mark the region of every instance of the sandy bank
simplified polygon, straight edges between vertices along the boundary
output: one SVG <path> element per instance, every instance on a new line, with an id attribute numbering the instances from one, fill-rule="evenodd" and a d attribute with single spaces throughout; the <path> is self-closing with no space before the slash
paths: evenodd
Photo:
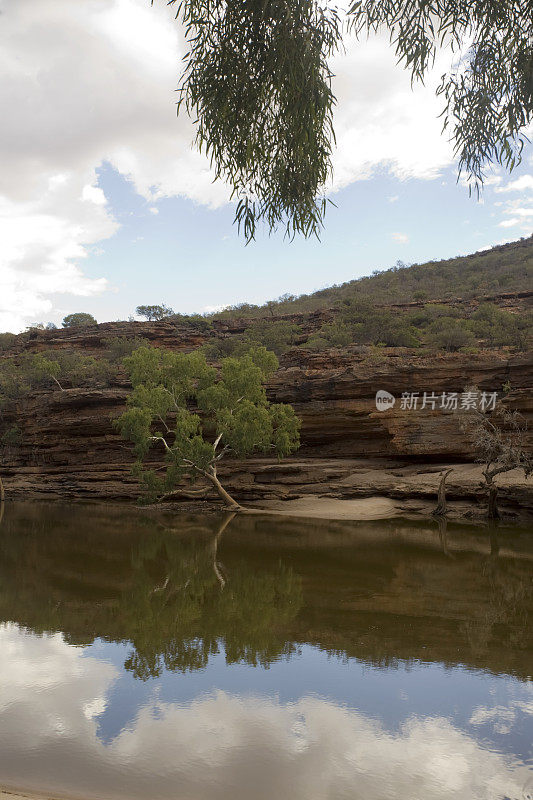
<path id="1" fill-rule="evenodd" d="M 315 496 L 311 495 L 292 500 L 272 500 L 263 502 L 260 508 L 246 509 L 246 513 L 257 513 L 266 512 L 277 515 L 335 520 L 370 520 L 391 518 L 400 514 L 402 510 L 401 506 L 388 497 L 374 497 L 354 499 L 341 499 Z"/>
<path id="2" fill-rule="evenodd" d="M 32 793 L 22 793 L 18 791 L 13 791 L 6 789 L 0 788 L 0 800 L 67 800 L 66 798 L 57 796 L 43 795 Z"/>

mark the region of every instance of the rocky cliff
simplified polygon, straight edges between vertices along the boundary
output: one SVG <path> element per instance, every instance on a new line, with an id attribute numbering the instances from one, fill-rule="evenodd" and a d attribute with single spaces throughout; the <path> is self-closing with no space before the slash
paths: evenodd
<path id="1" fill-rule="evenodd" d="M 529 355 L 502 351 L 425 355 L 403 348 L 384 348 L 379 352 L 355 346 L 312 354 L 295 347 L 282 357 L 280 368 L 267 388 L 271 400 L 292 403 L 302 421 L 302 447 L 298 457 L 280 465 L 254 458 L 245 467 L 229 464 L 225 469 L 229 483 L 240 496 L 251 501 L 263 498 L 293 498 L 312 491 L 343 497 L 380 493 L 398 497 L 434 495 L 440 464 L 472 461 L 472 446 L 461 429 L 457 413 L 429 408 L 402 409 L 400 396 L 405 392 L 428 393 L 461 392 L 472 383 L 487 394 L 508 387 L 507 402 L 528 418 L 533 418 L 533 361 Z M 113 420 L 123 409 L 129 388 L 124 377 L 105 388 L 43 389 L 9 405 L 3 412 L 3 426 L 16 424 L 22 433 L 20 445 L 3 447 L 2 470 L 7 491 L 13 496 L 133 499 L 138 496 L 138 485 L 129 472 L 132 461 L 131 448 L 114 431 Z M 97 356 L 108 336 L 140 333 L 155 344 L 175 349 L 190 349 L 203 343 L 206 333 L 189 326 L 176 330 L 176 324 L 110 323 L 84 330 L 40 332 L 15 345 L 14 352 L 69 348 Z M 397 398 L 394 407 L 382 413 L 375 408 L 376 390 L 385 389 Z M 457 497 L 479 496 L 479 476 L 455 488 Z M 219 325 L 219 335 L 226 336 L 243 329 L 238 323 Z M 510 487 L 506 490 L 509 501 L 527 503 L 524 484 L 519 499 Z M 418 479 L 420 463 L 429 464 L 430 482 Z M 403 468 L 411 471 L 411 477 L 397 473 Z"/>
<path id="2" fill-rule="evenodd" d="M 469 353 L 424 353 L 416 349 L 349 347 L 312 353 L 296 346 L 280 357 L 280 367 L 267 389 L 272 401 L 291 403 L 302 420 L 302 447 L 296 458 L 280 465 L 254 458 L 243 467 L 229 463 L 225 469 L 230 486 L 245 499 L 297 497 L 314 489 L 343 497 L 379 492 L 398 497 L 420 495 L 435 494 L 440 464 L 472 462 L 472 446 L 459 424 L 459 414 L 439 408 L 442 393 L 461 392 L 473 384 L 483 393 L 501 392 L 506 387 L 506 402 L 529 420 L 533 419 L 533 357 L 503 348 Z M 117 435 L 112 421 L 122 412 L 128 392 L 127 377 L 119 372 L 106 387 L 37 390 L 3 408 L 1 423 L 4 430 L 15 424 L 21 432 L 20 443 L 2 447 L 2 472 L 8 492 L 13 496 L 66 496 L 71 497 L 129 499 L 138 497 L 138 485 L 130 474 L 132 448 Z M 13 358 L 45 350 L 68 350 L 101 357 L 111 337 L 141 335 L 155 345 L 178 350 L 190 350 L 203 344 L 208 334 L 202 324 L 163 321 L 158 323 L 116 322 L 85 328 L 50 331 L 33 330 L 18 337 L 4 354 Z M 335 312 L 329 310 L 289 316 L 307 336 Z M 241 333 L 247 323 L 240 320 L 216 321 L 211 327 L 208 335 L 223 338 Z M 393 407 L 383 412 L 376 409 L 375 394 L 381 388 L 397 398 Z M 475 480 L 456 488 L 456 496 L 479 496 L 479 475 Z M 419 393 L 418 408 L 402 408 L 402 393 Z M 525 484 L 518 494 L 508 486 L 508 502 L 527 504 Z M 521 295 L 502 296 L 502 304 L 519 306 L 524 300 Z M 385 469 L 382 478 L 358 480 L 353 476 L 367 474 L 371 465 L 374 476 Z M 416 478 L 421 463 L 432 479 L 427 483 Z M 410 480 L 398 480 L 398 468 L 413 471 Z M 422 409 L 424 392 L 440 399 Z"/>

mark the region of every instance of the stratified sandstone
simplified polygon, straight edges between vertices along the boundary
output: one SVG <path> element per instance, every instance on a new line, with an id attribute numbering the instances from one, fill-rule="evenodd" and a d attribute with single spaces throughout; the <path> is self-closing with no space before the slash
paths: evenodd
<path id="1" fill-rule="evenodd" d="M 293 498 L 312 493 L 340 497 L 368 496 L 377 493 L 392 497 L 431 497 L 436 489 L 441 465 L 473 462 L 472 445 L 461 428 L 458 414 L 437 409 L 403 410 L 400 397 L 405 392 L 459 393 L 474 383 L 482 392 L 501 392 L 504 385 L 509 389 L 505 401 L 531 421 L 533 414 L 533 361 L 530 354 L 516 354 L 504 349 L 474 353 L 425 354 L 404 348 L 367 348 L 354 346 L 315 354 L 295 347 L 282 357 L 280 368 L 267 388 L 270 400 L 291 403 L 302 420 L 302 447 L 296 458 L 279 465 L 264 459 L 253 459 L 244 466 L 229 463 L 224 469 L 230 488 L 244 500 Z M 129 388 L 125 376 L 109 388 L 42 390 L 7 407 L 3 415 L 3 426 L 15 424 L 21 429 L 21 446 L 2 449 L 2 472 L 9 496 L 132 499 L 138 496 L 140 488 L 129 472 L 133 460 L 130 445 L 119 438 L 112 422 L 123 411 Z M 28 339 L 18 339 L 10 354 L 65 347 L 96 356 L 104 351 L 107 336 L 141 335 L 160 347 L 189 350 L 202 344 L 207 334 L 199 328 L 164 321 L 159 323 L 107 323 L 94 328 L 37 332 Z M 517 476 L 502 488 L 503 500 L 510 506 L 531 504 L 526 483 Z M 459 484 L 450 476 L 450 492 L 458 498 L 483 500 L 478 475 Z M 383 413 L 376 410 L 375 393 L 382 388 L 397 397 L 394 407 Z M 216 323 L 216 336 L 228 336 L 243 331 L 243 322 Z M 316 312 L 297 319 L 314 330 L 330 312 Z M 430 486 L 416 474 L 422 464 L 430 464 Z M 404 467 L 413 471 L 409 481 L 394 477 Z"/>

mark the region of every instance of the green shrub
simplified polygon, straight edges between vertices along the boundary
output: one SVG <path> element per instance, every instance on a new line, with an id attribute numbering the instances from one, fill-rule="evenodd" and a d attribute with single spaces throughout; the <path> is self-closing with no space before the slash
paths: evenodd
<path id="1" fill-rule="evenodd" d="M 0 351 L 9 349 L 15 342 L 17 338 L 16 334 L 8 332 L 4 333 L 0 333 Z"/>
<path id="2" fill-rule="evenodd" d="M 243 341 L 247 343 L 248 347 L 263 346 L 280 356 L 294 345 L 297 337 L 301 331 L 299 326 L 283 320 L 277 321 L 262 320 L 249 327 L 245 332 L 243 336 Z"/>
<path id="3" fill-rule="evenodd" d="M 0 407 L 5 405 L 9 401 L 18 399 L 26 395 L 31 388 L 31 384 L 28 376 L 25 371 L 16 365 L 13 359 L 6 359 L 1 360 L 0 377 Z"/>
<path id="4" fill-rule="evenodd" d="M 199 330 L 202 332 L 207 332 L 211 330 L 213 326 L 212 320 L 209 319 L 202 315 L 198 314 L 185 315 L 177 313 L 179 314 L 172 314 L 169 318 L 172 322 L 177 322 L 181 325 L 191 327 Z"/>
<path id="5" fill-rule="evenodd" d="M 263 346 L 277 355 L 281 355 L 294 345 L 297 337 L 302 333 L 300 327 L 287 321 L 280 321 L 260 320 L 251 325 L 241 334 L 236 334 L 220 338 L 214 337 L 204 344 L 201 348 L 208 360 L 220 360 L 228 356 L 240 357 L 254 347 Z"/>
<path id="6" fill-rule="evenodd" d="M 17 425 L 13 425 L 6 430 L 0 437 L 0 445 L 4 447 L 17 447 L 21 445 L 22 435 L 20 429 Z"/>
<path id="7" fill-rule="evenodd" d="M 239 357 L 245 353 L 249 348 L 249 344 L 245 342 L 242 335 L 232 335 L 221 338 L 210 338 L 200 349 L 204 354 L 208 361 L 219 361 L 223 358 L 228 357 Z"/>
<path id="8" fill-rule="evenodd" d="M 329 343 L 330 346 L 335 347 L 342 347 L 353 343 L 353 333 L 349 326 L 341 322 L 332 322 L 323 324 L 318 335 Z"/>
<path id="9" fill-rule="evenodd" d="M 141 336 L 109 336 L 102 340 L 105 345 L 109 361 L 113 363 L 121 362 L 123 358 L 130 355 L 139 347 L 149 345 L 148 340 Z"/>
<path id="10" fill-rule="evenodd" d="M 454 352 L 466 347 L 471 347 L 475 346 L 476 340 L 474 334 L 466 326 L 464 321 L 449 317 L 443 317 L 434 322 L 430 327 L 429 334 L 429 342 L 438 349 L 443 349 L 450 352 Z"/>
<path id="11" fill-rule="evenodd" d="M 314 352 L 321 352 L 331 347 L 331 343 L 325 337 L 321 337 L 319 333 L 315 333 L 308 337 L 307 341 L 302 344 L 301 347 L 302 349 L 307 350 Z"/>
<path id="12" fill-rule="evenodd" d="M 144 317 L 149 321 L 159 321 L 174 316 L 174 312 L 172 308 L 167 307 L 163 304 L 159 305 L 141 305 L 136 308 L 136 314 Z"/>
<path id="13" fill-rule="evenodd" d="M 531 329 L 531 314 L 516 315 L 491 303 L 482 303 L 469 321 L 469 327 L 478 338 L 483 338 L 490 346 L 512 346 L 522 348 L 526 346 Z"/>

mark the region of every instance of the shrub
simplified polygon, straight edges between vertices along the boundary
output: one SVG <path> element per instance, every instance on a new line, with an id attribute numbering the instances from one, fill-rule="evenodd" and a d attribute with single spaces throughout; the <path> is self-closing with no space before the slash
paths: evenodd
<path id="1" fill-rule="evenodd" d="M 3 359 L 0 374 L 0 406 L 8 401 L 18 399 L 28 394 L 32 389 L 45 387 L 57 384 L 62 390 L 66 385 L 73 387 L 90 386 L 108 384 L 116 370 L 107 359 L 96 359 L 90 356 L 84 356 L 74 351 L 48 350 L 37 354 L 23 356 L 18 363 L 11 359 Z"/>
<path id="2" fill-rule="evenodd" d="M 245 353 L 249 348 L 249 344 L 245 342 L 242 335 L 232 335 L 221 338 L 213 338 L 209 340 L 200 348 L 208 361 L 218 361 L 223 358 L 232 356 L 239 357 Z"/>
<path id="3" fill-rule="evenodd" d="M 482 303 L 472 317 L 468 325 L 476 336 L 483 339 L 493 346 L 510 346 L 523 347 L 527 346 L 528 333 L 531 327 L 531 318 L 530 314 L 524 314 L 520 317 L 505 310 L 491 303 Z"/>
<path id="4" fill-rule="evenodd" d="M 309 350 L 315 352 L 321 352 L 331 347 L 329 340 L 317 333 L 315 333 L 308 337 L 307 341 L 301 345 L 301 349 Z"/>
<path id="5" fill-rule="evenodd" d="M 17 425 L 13 425 L 6 430 L 0 437 L 0 445 L 4 447 L 16 447 L 20 446 L 21 442 L 22 436 L 20 429 Z"/>
<path id="6" fill-rule="evenodd" d="M 30 390 L 31 386 L 28 376 L 24 371 L 14 363 L 13 359 L 3 359 L 1 363 L 0 378 L 0 406 L 5 405 L 8 401 L 18 399 L 24 396 Z"/>
<path id="7" fill-rule="evenodd" d="M 243 337 L 243 342 L 247 345 L 248 349 L 254 346 L 263 346 L 277 355 L 281 355 L 294 345 L 296 337 L 301 331 L 299 326 L 283 320 L 277 321 L 261 320 L 246 330 Z"/>
<path id="8" fill-rule="evenodd" d="M 430 327 L 429 338 L 430 343 L 437 348 L 452 352 L 459 350 L 465 347 L 473 347 L 476 342 L 474 334 L 466 327 L 464 322 L 451 317 L 444 317 L 434 322 Z"/>
<path id="9" fill-rule="evenodd" d="M 10 348 L 15 342 L 17 338 L 16 334 L 8 332 L 0 333 L 0 350 L 5 350 Z"/>
<path id="10" fill-rule="evenodd" d="M 111 336 L 101 340 L 104 342 L 109 360 L 113 363 L 121 362 L 123 358 L 130 355 L 139 347 L 148 345 L 149 343 L 147 339 L 141 336 Z"/>
<path id="11" fill-rule="evenodd" d="M 351 344 L 353 341 L 353 333 L 349 326 L 341 322 L 324 323 L 320 330 L 319 337 L 323 338 L 333 347 L 342 347 Z"/>
<path id="12" fill-rule="evenodd" d="M 172 314 L 170 318 L 173 322 L 177 322 L 181 325 L 198 329 L 203 332 L 206 332 L 212 329 L 213 325 L 212 321 L 200 314 L 193 314 L 189 315 L 179 314 Z"/>

